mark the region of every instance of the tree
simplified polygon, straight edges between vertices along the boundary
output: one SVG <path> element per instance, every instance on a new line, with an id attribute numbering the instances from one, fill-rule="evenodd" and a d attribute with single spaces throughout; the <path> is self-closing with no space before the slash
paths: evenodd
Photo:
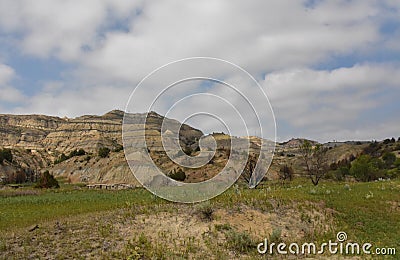
<path id="1" fill-rule="evenodd" d="M 280 169 L 279 174 L 279 178 L 284 181 L 287 180 L 291 181 L 293 178 L 294 172 L 292 168 L 292 167 L 289 166 L 285 164 L 286 165 L 281 166 Z"/>
<path id="2" fill-rule="evenodd" d="M 391 143 L 391 139 L 388 138 L 384 140 L 383 143 L 383 144 L 387 144 Z"/>
<path id="3" fill-rule="evenodd" d="M 362 153 L 365 154 L 370 155 L 374 157 L 380 157 L 381 155 L 380 148 L 381 150 L 381 144 L 375 141 L 372 141 L 368 146 L 364 148 Z"/>
<path id="4" fill-rule="evenodd" d="M 17 184 L 21 184 L 25 182 L 26 182 L 26 175 L 24 171 L 23 170 L 19 170 L 15 172 L 15 183 Z"/>
<path id="5" fill-rule="evenodd" d="M 110 149 L 106 147 L 103 147 L 99 149 L 98 154 L 101 158 L 105 158 L 109 155 L 110 151 Z"/>
<path id="6" fill-rule="evenodd" d="M 391 168 L 394 163 L 396 160 L 396 155 L 394 153 L 390 152 L 386 152 L 383 156 L 382 158 L 385 164 L 385 166 L 387 169 Z"/>
<path id="7" fill-rule="evenodd" d="M 39 180 L 35 186 L 37 188 L 58 188 L 60 187 L 58 182 L 54 177 L 54 176 L 49 173 L 50 172 L 46 170 L 46 171 L 42 173 Z"/>
<path id="8" fill-rule="evenodd" d="M 5 160 L 11 163 L 13 161 L 13 157 L 12 153 L 10 149 L 3 149 L 1 150 L 0 151 L 0 164 L 3 164 L 4 160 Z"/>
<path id="9" fill-rule="evenodd" d="M 241 176 L 243 177 L 246 182 L 250 184 L 253 173 L 257 164 L 258 159 L 258 155 L 256 154 L 250 154 L 249 153 L 247 162 Z"/>
<path id="10" fill-rule="evenodd" d="M 307 173 L 310 179 L 315 186 L 319 183 L 320 179 L 325 175 L 328 169 L 327 158 L 327 153 L 328 149 L 320 144 L 317 144 L 314 148 L 308 140 L 305 140 L 300 146 L 299 148 L 302 160 L 305 167 Z"/>
<path id="11" fill-rule="evenodd" d="M 354 176 L 358 181 L 372 181 L 377 179 L 383 176 L 381 171 L 380 168 L 381 168 L 383 164 L 381 160 L 377 158 L 374 158 L 369 155 L 362 155 L 354 161 L 350 169 L 350 174 Z"/>

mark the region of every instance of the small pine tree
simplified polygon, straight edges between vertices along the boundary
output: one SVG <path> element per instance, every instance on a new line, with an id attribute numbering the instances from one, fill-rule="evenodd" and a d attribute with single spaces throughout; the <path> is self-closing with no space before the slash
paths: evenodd
<path id="1" fill-rule="evenodd" d="M 39 180 L 35 186 L 37 188 L 58 188 L 60 187 L 58 182 L 54 177 L 54 176 L 49 173 L 50 172 L 46 170 L 46 171 L 42 173 Z"/>
<path id="2" fill-rule="evenodd" d="M 106 147 L 101 147 L 98 152 L 98 154 L 101 158 L 105 158 L 109 155 L 110 151 L 110 149 Z"/>
<path id="3" fill-rule="evenodd" d="M 10 149 L 2 149 L 4 150 L 0 150 L 0 164 L 3 164 L 4 160 L 5 160 L 11 163 L 13 161 L 13 157 L 12 153 Z"/>

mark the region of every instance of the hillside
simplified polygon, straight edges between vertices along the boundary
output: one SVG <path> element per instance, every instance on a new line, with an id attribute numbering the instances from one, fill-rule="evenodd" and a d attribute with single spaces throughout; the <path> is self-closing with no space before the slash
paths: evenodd
<path id="1" fill-rule="evenodd" d="M 26 181 L 34 181 L 41 171 L 48 170 L 57 177 L 63 178 L 70 183 L 105 183 L 109 184 L 122 183 L 139 185 L 129 168 L 122 147 L 122 123 L 124 116 L 124 111 L 113 110 L 101 116 L 91 115 L 86 115 L 75 118 L 63 118 L 41 115 L 0 115 L 0 149 L 7 148 L 12 149 L 13 161 L 0 166 L 0 177 L 3 181 L 10 175 L 14 181 L 19 172 L 24 172 Z M 146 114 L 130 114 L 131 127 L 135 128 L 146 119 L 146 142 L 149 154 L 156 165 L 167 175 L 182 170 L 185 174 L 184 182 L 199 182 L 212 178 L 224 168 L 230 155 L 230 145 L 231 139 L 246 141 L 250 141 L 250 157 L 248 163 L 255 160 L 258 155 L 261 143 L 261 139 L 257 137 L 243 137 L 239 138 L 220 133 L 204 136 L 202 132 L 189 126 L 172 119 L 168 119 L 154 112 Z M 185 153 L 191 156 L 200 156 L 199 140 L 202 139 L 203 145 L 211 149 L 213 140 L 216 142 L 216 151 L 211 161 L 198 169 L 193 169 L 180 166 L 169 158 L 165 152 L 161 140 L 161 133 L 165 136 L 166 144 L 174 142 L 174 136 L 179 135 L 179 143 Z M 298 149 L 304 139 L 292 139 L 286 142 L 276 144 L 275 155 L 271 166 L 266 175 L 265 179 L 277 179 L 282 165 L 290 165 L 294 170 L 295 174 L 300 175 L 304 172 Z M 329 148 L 329 159 L 332 163 L 361 154 L 370 142 L 343 142 L 323 144 Z M 104 158 L 99 155 L 99 148 L 106 148 L 110 151 Z M 173 156 L 176 161 L 184 160 L 185 155 L 178 152 Z M 202 157 L 211 157 L 211 153 L 205 152 Z M 166 129 L 161 129 L 164 120 Z M 318 142 L 310 141 L 314 146 Z M 135 138 L 134 130 L 131 138 Z M 245 172 L 250 169 L 246 165 Z"/>
<path id="2" fill-rule="evenodd" d="M 4 175 L 22 168 L 27 172 L 32 171 L 37 174 L 43 170 L 47 170 L 59 177 L 64 177 L 70 182 L 105 183 L 126 183 L 137 184 L 126 163 L 122 147 L 122 123 L 124 112 L 115 110 L 101 116 L 87 115 L 75 118 L 63 118 L 40 115 L 0 115 L 0 148 L 11 148 L 14 156 L 13 163 L 0 169 L 0 174 Z M 156 113 L 152 112 L 147 115 L 146 135 L 149 140 L 149 149 L 156 151 L 162 150 L 162 145 L 159 137 L 161 124 L 164 118 Z M 181 144 L 184 148 L 189 147 L 189 140 L 203 136 L 202 132 L 184 124 L 179 133 L 181 137 Z M 98 157 L 99 149 L 106 147 L 112 152 L 105 158 Z M 67 156 L 80 148 L 85 153 L 74 156 Z M 169 120 L 175 124 L 180 124 L 176 121 Z M 146 114 L 136 114 L 142 117 Z"/>

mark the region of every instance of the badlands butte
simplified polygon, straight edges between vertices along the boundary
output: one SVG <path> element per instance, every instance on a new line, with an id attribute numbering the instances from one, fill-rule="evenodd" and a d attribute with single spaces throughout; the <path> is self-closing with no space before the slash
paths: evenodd
<path id="1" fill-rule="evenodd" d="M 42 172 L 47 170 L 56 177 L 71 183 L 102 184 L 125 184 L 132 187 L 140 185 L 132 173 L 127 163 L 122 146 L 122 124 L 124 116 L 124 111 L 114 110 L 101 116 L 91 115 L 86 115 L 74 118 L 64 118 L 41 115 L 0 115 L 0 148 L 11 149 L 13 156 L 12 162 L 4 161 L 0 168 L 0 179 L 5 180 L 22 172 L 26 180 L 34 180 Z M 181 167 L 169 159 L 164 150 L 161 140 L 161 127 L 164 117 L 153 112 L 147 114 L 133 114 L 143 118 L 147 116 L 146 127 L 146 141 L 149 153 L 155 163 L 162 169 L 165 174 L 171 174 L 182 171 L 186 174 L 183 182 L 199 182 L 213 177 L 225 166 L 230 154 L 230 142 L 232 137 L 222 133 L 213 133 L 217 148 L 209 163 L 197 169 Z M 301 143 L 302 139 L 293 139 L 287 142 L 276 144 L 275 156 L 269 169 L 264 178 L 269 179 L 277 179 L 279 167 L 286 164 L 294 168 L 296 174 L 302 174 L 303 170 L 298 155 L 297 147 Z M 164 134 L 179 134 L 179 142 L 182 149 L 188 155 L 195 156 L 200 153 L 199 140 L 204 135 L 201 131 L 184 124 L 179 128 L 175 127 L 180 124 L 177 120 L 166 119 L 168 124 Z M 367 144 L 348 142 L 344 143 L 326 144 L 331 146 L 330 159 L 334 162 L 360 153 Z M 242 138 L 250 141 L 250 155 L 242 175 L 242 181 L 252 171 L 251 166 L 258 156 L 261 142 L 257 137 Z M 100 155 L 102 149 L 111 152 Z M 177 153 L 177 157 L 185 155 Z"/>

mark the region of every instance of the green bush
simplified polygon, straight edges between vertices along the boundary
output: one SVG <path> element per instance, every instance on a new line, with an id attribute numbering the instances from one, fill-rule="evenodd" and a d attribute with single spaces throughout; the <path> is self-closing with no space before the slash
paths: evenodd
<path id="1" fill-rule="evenodd" d="M 227 232 L 226 233 L 226 239 L 228 247 L 237 252 L 238 253 L 246 253 L 251 251 L 255 249 L 256 245 L 256 243 L 252 238 L 247 232 L 239 232 L 232 229 Z"/>
<path id="2" fill-rule="evenodd" d="M 76 149 L 72 151 L 71 151 L 68 156 L 63 153 L 54 161 L 54 164 L 58 164 L 71 158 L 77 156 L 82 156 L 86 154 L 86 151 L 83 149 Z"/>
<path id="3" fill-rule="evenodd" d="M 123 150 L 123 146 L 119 144 L 114 148 L 114 152 L 119 152 Z"/>
<path id="4" fill-rule="evenodd" d="M 110 151 L 110 149 L 106 147 L 101 147 L 98 152 L 98 154 L 101 158 L 105 158 L 109 155 Z"/>
<path id="5" fill-rule="evenodd" d="M 45 171 L 45 172 L 41 174 L 39 181 L 36 183 L 35 187 L 38 188 L 58 188 L 60 187 L 58 181 L 54 178 L 55 177 L 48 172 L 50 171 Z"/>
<path id="6" fill-rule="evenodd" d="M 62 162 L 67 160 L 68 159 L 70 158 L 63 153 L 58 157 L 60 158 L 57 158 L 54 162 L 54 164 L 58 164 Z"/>
<path id="7" fill-rule="evenodd" d="M 400 170 L 396 168 L 392 169 L 391 169 L 387 171 L 387 173 L 386 177 L 391 178 L 389 179 L 394 179 L 398 177 L 399 175 L 400 177 Z"/>
<path id="8" fill-rule="evenodd" d="M 382 169 L 383 167 L 383 163 L 381 159 L 371 157 L 370 155 L 362 155 L 354 161 L 350 169 L 350 174 L 354 176 L 358 181 L 371 181 L 376 180 L 384 176 Z"/>
<path id="9" fill-rule="evenodd" d="M 400 170 L 400 158 L 397 158 L 395 162 L 394 163 L 395 167 L 398 167 L 396 168 Z"/>
<path id="10" fill-rule="evenodd" d="M 184 181 L 186 179 L 186 175 L 184 171 L 181 169 L 180 169 L 176 171 L 175 169 L 170 172 L 169 177 L 177 181 Z"/>
<path id="11" fill-rule="evenodd" d="M 197 212 L 199 215 L 201 219 L 208 221 L 212 221 L 213 219 L 214 213 L 214 209 L 210 202 L 206 202 L 199 204 L 197 207 Z"/>
<path id="12" fill-rule="evenodd" d="M 385 167 L 388 169 L 392 167 L 396 160 L 396 155 L 394 153 L 390 152 L 386 152 L 382 157 L 383 160 L 385 164 Z"/>
<path id="13" fill-rule="evenodd" d="M 3 149 L 1 150 L 0 151 L 0 164 L 3 164 L 4 160 L 5 160 L 11 163 L 13 161 L 13 157 L 12 153 L 10 149 Z"/>
<path id="14" fill-rule="evenodd" d="M 71 152 L 70 153 L 68 157 L 71 158 L 77 156 L 82 156 L 86 154 L 85 150 L 83 149 L 76 150 L 78 149 L 75 150 Z"/>

